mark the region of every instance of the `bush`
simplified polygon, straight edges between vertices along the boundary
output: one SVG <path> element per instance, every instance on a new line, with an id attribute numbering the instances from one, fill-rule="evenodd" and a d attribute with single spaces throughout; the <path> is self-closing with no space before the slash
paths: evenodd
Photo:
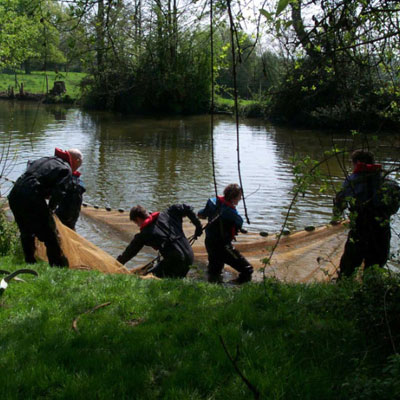
<path id="1" fill-rule="evenodd" d="M 22 250 L 19 238 L 19 232 L 17 227 L 15 223 L 8 220 L 3 210 L 0 210 L 0 256 L 11 255 L 22 255 Z"/>
<path id="2" fill-rule="evenodd" d="M 398 353 L 388 357 L 387 363 L 382 370 L 379 377 L 377 377 L 377 371 L 371 371 L 365 368 L 361 368 L 357 370 L 354 376 L 343 384 L 343 388 L 347 389 L 348 396 L 347 400 L 355 400 L 384 399 L 390 400 L 400 397 L 400 356 Z"/>
<path id="3" fill-rule="evenodd" d="M 398 275 L 393 275 L 387 276 L 387 271 L 377 267 L 373 269 L 365 271 L 363 281 L 359 288 L 354 291 L 352 300 L 351 302 L 354 308 L 352 311 L 360 329 L 365 332 L 368 341 L 381 348 L 384 356 L 386 356 L 400 348 L 400 279 Z"/>

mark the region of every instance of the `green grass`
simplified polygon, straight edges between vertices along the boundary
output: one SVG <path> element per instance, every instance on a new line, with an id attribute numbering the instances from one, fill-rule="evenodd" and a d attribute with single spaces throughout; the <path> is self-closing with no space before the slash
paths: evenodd
<path id="1" fill-rule="evenodd" d="M 49 90 L 52 89 L 55 80 L 64 80 L 66 84 L 67 94 L 74 99 L 78 98 L 80 94 L 79 89 L 79 82 L 88 74 L 75 72 L 62 73 L 58 77 L 54 71 L 50 71 L 46 73 L 48 77 Z M 31 74 L 17 73 L 18 84 L 24 83 L 24 90 L 30 93 L 39 94 L 46 93 L 46 81 L 44 72 L 34 71 Z M 0 73 L 0 91 L 6 91 L 9 86 L 14 86 L 15 93 L 19 93 L 16 87 L 14 74 Z"/>
<path id="2" fill-rule="evenodd" d="M 234 106 L 234 99 L 229 99 L 218 96 L 215 98 L 216 105 L 228 108 L 233 108 Z M 251 100 L 239 99 L 239 105 L 248 106 L 257 103 L 257 101 L 253 100 Z"/>
<path id="3" fill-rule="evenodd" d="M 328 285 L 290 285 L 271 281 L 264 284 L 248 284 L 239 288 L 226 287 L 188 280 L 142 280 L 133 276 L 107 275 L 95 272 L 51 268 L 44 264 L 37 264 L 38 277 L 25 276 L 26 283 L 12 282 L 0 298 L 0 383 L 2 399 L 195 399 L 253 399 L 253 395 L 236 372 L 221 343 L 221 338 L 241 371 L 260 393 L 262 399 L 317 399 L 380 398 L 381 372 L 392 347 L 385 342 L 371 341 L 363 328 L 358 326 L 353 297 L 360 284 Z M 0 258 L 0 269 L 13 270 L 26 265 L 18 265 L 9 257 Z M 384 393 L 400 394 L 399 381 L 397 372 Z M 89 314 L 84 312 L 106 302 L 112 303 Z M 78 332 L 72 329 L 72 323 L 79 315 Z M 377 383 L 371 387 L 371 377 L 378 377 Z M 400 363 L 395 360 L 392 369 L 400 368 Z M 394 393 L 396 383 L 399 392 Z"/>
<path id="4" fill-rule="evenodd" d="M 266 115 L 267 103 L 262 101 L 254 100 L 249 100 L 239 99 L 238 102 L 239 114 L 244 117 L 263 117 Z M 234 99 L 229 99 L 218 96 L 216 96 L 215 102 L 215 106 L 216 110 L 221 111 L 234 113 L 235 109 Z"/>

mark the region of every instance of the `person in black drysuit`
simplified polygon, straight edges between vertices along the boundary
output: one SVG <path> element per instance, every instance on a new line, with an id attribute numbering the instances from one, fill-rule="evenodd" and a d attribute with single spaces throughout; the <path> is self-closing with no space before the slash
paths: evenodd
<path id="1" fill-rule="evenodd" d="M 71 229 L 75 231 L 75 226 L 80 214 L 80 212 L 83 200 L 83 195 L 86 190 L 83 182 L 80 178 L 81 174 L 77 171 L 74 171 L 72 177 L 72 184 L 69 190 L 65 194 L 62 198 L 55 212 L 58 217 L 62 223 Z"/>
<path id="2" fill-rule="evenodd" d="M 346 178 L 343 184 L 342 189 L 336 196 L 333 209 L 334 219 L 338 219 L 347 207 L 350 211 L 350 229 L 341 260 L 338 275 L 339 280 L 344 276 L 351 276 L 357 267 L 361 266 L 363 260 L 365 269 L 375 265 L 382 267 L 386 264 L 389 255 L 391 234 L 390 223 L 390 215 L 380 199 L 379 192 L 383 180 L 381 164 L 374 164 L 374 156 L 371 152 L 362 150 L 355 150 L 351 156 L 354 168 L 353 173 Z"/>
<path id="3" fill-rule="evenodd" d="M 80 166 L 82 162 L 82 153 L 76 149 L 71 149 L 67 151 L 57 149 L 54 157 L 44 157 L 29 163 L 26 171 L 17 180 L 8 197 L 9 204 L 20 231 L 23 251 L 26 263 L 35 263 L 35 236 L 45 243 L 49 265 L 54 266 L 67 266 L 68 263 L 61 250 L 52 214 L 67 193 L 73 189 L 74 185 L 72 175 Z"/>
<path id="4" fill-rule="evenodd" d="M 238 283 L 244 283 L 252 280 L 253 268 L 246 258 L 242 256 L 238 250 L 233 247 L 232 242 L 237 234 L 242 229 L 243 219 L 235 208 L 242 197 L 241 188 L 236 184 L 230 184 L 224 190 L 224 196 L 220 196 L 208 199 L 205 208 L 200 210 L 198 213 L 199 218 L 208 218 L 208 223 L 205 230 L 206 232 L 205 244 L 208 254 L 208 282 L 222 283 L 222 271 L 226 263 L 239 272 L 239 277 L 233 282 Z"/>
<path id="5" fill-rule="evenodd" d="M 130 219 L 140 227 L 140 232 L 136 234 L 131 242 L 122 254 L 116 258 L 122 264 L 124 264 L 134 257 L 145 245 L 150 246 L 159 251 L 162 258 L 149 272 L 158 277 L 165 278 L 181 278 L 185 277 L 194 258 L 193 251 L 190 244 L 183 231 L 182 222 L 183 217 L 188 217 L 192 223 L 196 227 L 195 234 L 196 238 L 202 234 L 202 225 L 190 206 L 183 204 L 176 204 L 171 206 L 166 210 L 162 212 L 157 212 L 149 214 L 143 207 L 139 206 L 133 207 L 130 212 Z"/>

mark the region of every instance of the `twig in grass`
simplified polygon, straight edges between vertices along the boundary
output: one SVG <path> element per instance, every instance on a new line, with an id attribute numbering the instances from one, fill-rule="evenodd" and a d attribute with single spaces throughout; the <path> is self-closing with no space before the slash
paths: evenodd
<path id="1" fill-rule="evenodd" d="M 237 353 L 235 359 L 233 359 L 226 347 L 226 346 L 223 339 L 221 335 L 219 335 L 219 338 L 225 352 L 227 356 L 231 362 L 234 368 L 237 373 L 253 394 L 255 399 L 258 400 L 260 397 L 260 393 L 256 387 L 246 378 L 240 370 L 237 365 L 237 363 L 239 352 L 239 347 L 237 347 Z"/>
<path id="2" fill-rule="evenodd" d="M 77 325 L 78 321 L 81 316 L 95 311 L 99 309 L 107 306 L 111 304 L 111 302 L 108 302 L 98 305 L 91 309 L 86 311 L 75 318 L 72 324 L 72 328 L 77 332 L 79 332 Z"/>

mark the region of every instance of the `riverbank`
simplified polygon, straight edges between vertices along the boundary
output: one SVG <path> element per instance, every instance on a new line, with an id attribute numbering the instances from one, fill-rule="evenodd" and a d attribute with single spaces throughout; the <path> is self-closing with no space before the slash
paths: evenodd
<path id="1" fill-rule="evenodd" d="M 253 118 L 267 118 L 267 106 L 265 102 L 254 100 L 248 100 L 238 99 L 238 109 L 240 117 Z M 218 114 L 226 114 L 233 115 L 235 112 L 235 104 L 233 99 L 227 99 L 216 95 L 215 104 L 215 112 Z"/>
<path id="2" fill-rule="evenodd" d="M 45 72 L 41 71 L 33 71 L 29 74 L 26 74 L 21 71 L 15 74 L 0 73 L 0 98 L 9 99 L 40 101 L 44 100 L 48 103 L 57 103 L 70 104 L 78 100 L 80 95 L 80 82 L 87 74 L 83 73 L 73 72 L 63 73 L 52 71 Z M 49 96 L 45 93 L 52 90 L 55 82 L 64 82 L 65 86 L 66 92 L 56 96 L 52 95 Z"/>
<path id="3" fill-rule="evenodd" d="M 52 268 L 42 263 L 35 266 L 39 277 L 21 276 L 26 282 L 11 282 L 0 299 L 0 316 L 2 323 L 0 334 L 1 351 L 0 356 L 2 397 L 6 399 L 46 397 L 50 398 L 103 399 L 114 398 L 233 399 L 258 398 L 279 399 L 310 398 L 339 399 L 396 398 L 400 393 L 400 358 L 393 355 L 393 345 L 399 345 L 398 309 L 400 304 L 398 282 L 378 275 L 364 283 L 290 285 L 271 280 L 258 284 L 247 284 L 241 287 L 226 287 L 188 280 L 146 280 L 124 275 L 106 275 L 92 271 L 76 271 Z M 9 271 L 28 266 L 7 257 L 0 259 L 0 269 Z"/>
<path id="4" fill-rule="evenodd" d="M 72 72 L 64 73 L 57 73 L 54 71 L 42 72 L 44 71 L 32 71 L 31 74 L 26 74 L 21 71 L 16 74 L 0 73 L 0 98 L 5 99 L 30 100 L 33 101 L 43 101 L 51 104 L 55 103 L 66 104 L 76 103 L 80 97 L 80 82 L 88 75 L 85 73 Z M 242 117 L 265 117 L 265 105 L 261 102 L 253 100 L 239 100 L 239 111 Z M 222 114 L 233 115 L 235 110 L 233 99 L 226 99 L 216 95 L 215 104 L 215 110 L 217 114 Z M 65 81 L 66 93 L 60 96 L 46 96 L 46 90 L 52 90 L 55 81 Z M 23 85 L 23 95 L 20 94 L 21 84 Z"/>

